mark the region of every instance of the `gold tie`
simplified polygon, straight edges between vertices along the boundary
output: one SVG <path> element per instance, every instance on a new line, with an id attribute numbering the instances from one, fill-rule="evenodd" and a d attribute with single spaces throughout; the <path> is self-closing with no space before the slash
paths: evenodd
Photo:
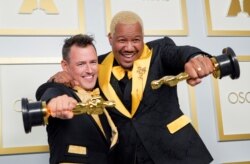
<path id="1" fill-rule="evenodd" d="M 123 69 L 121 66 L 114 66 L 112 69 L 112 71 L 114 75 L 117 79 L 118 80 L 119 80 L 123 79 L 127 71 L 128 78 L 131 79 L 132 77 L 132 71 Z"/>

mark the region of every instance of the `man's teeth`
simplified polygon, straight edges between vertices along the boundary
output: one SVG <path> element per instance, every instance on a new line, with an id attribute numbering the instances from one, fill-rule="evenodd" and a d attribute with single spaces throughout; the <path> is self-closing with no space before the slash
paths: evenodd
<path id="1" fill-rule="evenodd" d="M 125 57 L 130 58 L 134 55 L 132 54 L 124 54 Z"/>
<path id="2" fill-rule="evenodd" d="M 85 76 L 84 78 L 90 79 L 94 77 L 92 76 Z"/>

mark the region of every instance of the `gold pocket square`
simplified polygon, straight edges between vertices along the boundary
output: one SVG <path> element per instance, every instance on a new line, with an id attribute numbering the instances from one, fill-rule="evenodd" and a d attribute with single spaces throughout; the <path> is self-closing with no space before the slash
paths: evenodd
<path id="1" fill-rule="evenodd" d="M 183 115 L 181 116 L 175 120 L 168 124 L 167 123 L 167 127 L 171 134 L 175 133 L 176 132 L 185 126 L 192 121 L 187 117 L 188 116 Z"/>
<path id="2" fill-rule="evenodd" d="M 68 152 L 69 153 L 77 154 L 86 155 L 87 153 L 87 148 L 83 146 L 71 145 L 69 145 Z"/>

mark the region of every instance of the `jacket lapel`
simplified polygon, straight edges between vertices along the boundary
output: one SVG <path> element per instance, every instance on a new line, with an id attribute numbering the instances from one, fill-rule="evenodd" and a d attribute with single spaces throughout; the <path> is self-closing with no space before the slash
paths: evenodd
<path id="1" fill-rule="evenodd" d="M 127 117 L 131 119 L 136 112 L 141 100 L 142 100 L 143 93 L 146 83 L 149 70 L 150 63 L 152 55 L 152 51 L 145 45 L 144 44 L 144 49 L 142 55 L 139 59 L 134 62 L 132 73 L 132 93 L 131 91 L 132 98 L 132 110 L 130 114 L 117 95 L 115 91 L 110 83 L 110 80 L 112 69 L 114 58 L 114 56 L 112 52 L 106 56 L 106 57 L 103 61 L 99 66 L 99 72 L 98 76 L 99 80 L 99 85 L 104 94 L 107 98 L 109 100 L 114 100 L 116 104 L 116 109 L 121 113 Z"/>
<path id="2" fill-rule="evenodd" d="M 117 95 L 115 91 L 111 85 L 110 83 L 111 71 L 114 58 L 113 54 L 111 52 L 104 60 L 100 65 L 99 63 L 99 70 L 98 79 L 99 85 L 105 96 L 108 100 L 112 100 L 115 101 L 115 106 L 117 110 L 125 116 L 129 118 L 132 118 L 132 116 L 125 107 Z"/>
<path id="3" fill-rule="evenodd" d="M 132 97 L 132 116 L 135 114 L 142 99 L 143 94 L 145 87 L 148 75 L 150 63 L 152 55 L 152 52 L 145 44 L 144 49 L 142 55 L 139 59 L 134 62 L 132 73 L 132 93 L 131 91 Z"/>
<path id="4" fill-rule="evenodd" d="M 90 93 L 89 93 L 85 90 L 78 86 L 77 86 L 73 88 L 77 91 L 74 93 L 76 93 L 79 98 L 80 98 L 83 103 L 86 103 L 86 101 L 90 100 L 92 97 Z M 91 116 L 96 123 L 99 128 L 100 129 L 102 133 L 105 137 L 106 139 L 106 135 L 101 122 L 99 116 L 100 115 L 92 114 L 91 115 Z"/>
<path id="5" fill-rule="evenodd" d="M 106 110 L 105 108 L 104 110 L 104 114 L 105 114 L 109 124 L 111 128 L 111 143 L 110 148 L 111 148 L 117 143 L 118 139 L 118 133 L 117 129 L 110 116 Z"/>

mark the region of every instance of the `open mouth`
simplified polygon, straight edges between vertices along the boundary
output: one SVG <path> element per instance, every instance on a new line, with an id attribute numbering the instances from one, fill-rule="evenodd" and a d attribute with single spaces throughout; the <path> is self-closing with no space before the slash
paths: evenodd
<path id="1" fill-rule="evenodd" d="M 122 53 L 121 55 L 124 60 L 130 62 L 132 59 L 133 61 L 133 57 L 135 56 L 135 53 Z"/>
<path id="2" fill-rule="evenodd" d="M 94 79 L 94 75 L 85 75 L 87 76 L 82 76 L 82 78 L 86 80 L 91 81 Z"/>

